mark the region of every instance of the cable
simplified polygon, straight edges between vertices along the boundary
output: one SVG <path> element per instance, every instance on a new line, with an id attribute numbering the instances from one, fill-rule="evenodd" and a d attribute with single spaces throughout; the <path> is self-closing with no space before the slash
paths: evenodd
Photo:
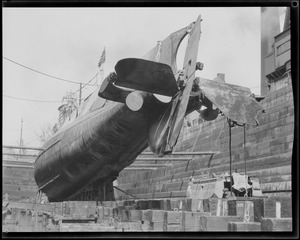
<path id="1" fill-rule="evenodd" d="M 99 86 L 95 84 L 89 84 L 92 80 L 96 78 L 99 73 L 98 71 L 93 78 L 88 81 L 88 83 L 87 83 L 82 86 L 81 87 L 82 91 L 84 87 L 88 85 L 89 86 Z M 72 94 L 74 94 L 80 91 L 80 89 L 79 89 Z"/>
<path id="2" fill-rule="evenodd" d="M 56 102 L 54 103 L 60 102 L 62 101 L 50 101 L 36 100 L 26 99 L 14 97 L 13 96 L 3 95 L 5 97 L 14 99 L 27 101 L 38 102 L 49 103 L 53 103 Z"/>
<path id="3" fill-rule="evenodd" d="M 13 63 L 22 67 L 30 70 L 35 72 L 46 76 L 52 78 L 62 81 L 63 81 L 76 84 L 81 84 L 83 83 L 79 83 L 74 81 L 64 79 L 50 75 L 39 71 L 26 66 L 10 59 L 3 56 L 4 59 Z M 88 85 L 92 86 L 96 86 L 98 85 L 90 84 Z"/>

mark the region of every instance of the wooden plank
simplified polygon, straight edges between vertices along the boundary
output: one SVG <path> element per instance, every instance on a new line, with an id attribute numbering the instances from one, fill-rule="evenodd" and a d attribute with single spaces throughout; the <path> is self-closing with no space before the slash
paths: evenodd
<path id="1" fill-rule="evenodd" d="M 228 223 L 229 232 L 260 232 L 261 230 L 261 223 L 255 222 L 232 222 Z"/>
<path id="2" fill-rule="evenodd" d="M 13 208 L 23 209 L 34 210 L 48 212 L 55 212 L 55 205 L 53 204 L 43 204 L 33 203 L 15 202 L 9 202 L 9 205 L 6 207 Z"/>
<path id="3" fill-rule="evenodd" d="M 228 223 L 231 222 L 242 222 L 243 220 L 243 218 L 242 217 L 234 216 L 230 216 L 224 217 L 220 216 L 200 216 L 200 231 L 228 231 Z"/>
<path id="4" fill-rule="evenodd" d="M 129 210 L 128 213 L 129 211 L 129 215 L 128 219 L 131 221 L 141 221 L 142 219 L 142 210 Z"/>
<path id="5" fill-rule="evenodd" d="M 179 224 L 163 224 L 163 231 L 166 232 L 178 232 L 182 230 L 181 227 L 181 225 Z"/>
<path id="6" fill-rule="evenodd" d="M 282 231 L 292 231 L 292 218 L 263 218 L 261 222 L 261 231 Z"/>
<path id="7" fill-rule="evenodd" d="M 163 228 L 164 224 L 165 223 L 159 222 L 152 222 L 151 224 L 153 227 L 152 226 L 153 230 L 153 231 L 157 231 L 161 232 L 164 231 L 164 226 Z"/>
<path id="8" fill-rule="evenodd" d="M 291 218 L 292 216 L 292 208 L 293 210 L 292 203 L 292 198 L 290 197 L 283 197 L 285 198 L 280 198 L 279 200 L 281 203 L 281 217 L 284 218 Z"/>
<path id="9" fill-rule="evenodd" d="M 166 219 L 165 223 L 168 224 L 181 224 L 182 220 L 182 213 L 180 212 L 171 211 L 167 211 L 166 214 L 166 218 L 164 219 Z"/>
<path id="10" fill-rule="evenodd" d="M 181 225 L 182 227 L 182 231 L 200 231 L 200 217 L 203 216 L 211 216 L 210 212 L 182 212 L 182 221 Z"/>
<path id="11" fill-rule="evenodd" d="M 150 222 L 157 222 L 164 223 L 165 221 L 166 215 L 166 211 L 162 210 L 142 210 L 142 220 L 146 220 Z"/>
<path id="12" fill-rule="evenodd" d="M 264 199 L 262 198 L 260 199 L 258 198 L 253 200 L 254 206 L 254 221 L 257 222 L 261 222 L 262 220 L 262 218 L 276 218 L 276 201 L 277 200 L 268 198 Z"/>
<path id="13" fill-rule="evenodd" d="M 201 199 L 187 199 L 187 211 L 198 212 L 204 212 L 203 204 L 203 200 Z"/>
<path id="14" fill-rule="evenodd" d="M 153 231 L 153 227 L 154 229 L 153 225 L 154 224 L 149 221 L 145 220 L 144 222 L 143 220 L 141 226 L 143 231 L 145 232 L 149 232 Z"/>

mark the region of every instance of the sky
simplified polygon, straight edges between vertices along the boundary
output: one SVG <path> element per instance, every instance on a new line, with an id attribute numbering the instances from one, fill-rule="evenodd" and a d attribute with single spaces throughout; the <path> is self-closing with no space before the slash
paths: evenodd
<path id="1" fill-rule="evenodd" d="M 202 33 L 199 46 L 198 61 L 205 63 L 202 72 L 197 72 L 196 76 L 212 79 L 219 73 L 225 73 L 225 81 L 229 83 L 249 87 L 254 94 L 260 95 L 260 7 L 206 8 L 199 7 L 185 8 L 173 8 L 2 8 L 3 24 L 3 65 L 3 109 L 3 121 L 2 125 L 3 133 L 3 145 L 16 145 L 20 144 L 21 120 L 23 118 L 23 128 L 22 137 L 24 146 L 42 146 L 39 137 L 41 131 L 49 125 L 53 126 L 58 120 L 58 108 L 61 104 L 62 98 L 68 92 L 78 92 L 79 84 L 70 83 L 46 76 L 30 70 L 28 68 L 59 78 L 79 83 L 87 83 L 100 71 L 97 65 L 104 48 L 106 52 L 103 76 L 107 76 L 110 72 L 114 71 L 114 67 L 119 59 L 131 57 L 140 58 L 157 45 L 157 41 L 165 39 L 168 35 L 188 25 L 197 19 L 200 14 L 202 18 L 201 29 Z M 177 60 L 178 69 L 182 69 L 182 65 L 187 38 L 179 49 Z M 82 97 L 87 97 L 93 91 L 97 90 L 97 86 L 86 86 L 82 92 Z M 15 99 L 11 97 L 34 100 L 49 102 L 38 102 Z M 90 83 L 94 84 L 101 79 L 100 75 Z M 11 61 L 28 67 L 21 67 Z M 284 12 L 281 8 L 281 20 Z"/>

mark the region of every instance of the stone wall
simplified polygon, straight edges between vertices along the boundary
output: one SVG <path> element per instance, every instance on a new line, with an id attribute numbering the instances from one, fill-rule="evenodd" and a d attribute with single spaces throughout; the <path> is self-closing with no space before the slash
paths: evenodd
<path id="1" fill-rule="evenodd" d="M 231 138 L 232 170 L 242 174 L 245 174 L 245 165 L 247 175 L 254 176 L 259 179 L 263 193 L 267 195 L 274 195 L 278 196 L 287 195 L 291 195 L 291 179 L 292 157 L 294 134 L 294 107 L 292 86 L 290 85 L 269 94 L 260 103 L 267 112 L 258 117 L 259 126 L 252 126 L 246 125 L 245 130 L 245 137 L 246 143 L 244 147 L 244 127 L 236 126 L 231 129 L 232 136 Z M 121 172 L 117 180 L 119 188 L 129 193 L 142 198 L 177 197 L 185 196 L 185 191 L 187 187 L 187 180 L 191 175 L 196 179 L 206 173 L 211 173 L 219 174 L 230 171 L 229 158 L 229 128 L 227 120 L 224 116 L 219 116 L 215 121 L 205 122 L 201 122 L 201 119 L 194 119 L 189 127 L 185 125 L 179 139 L 175 151 L 179 152 L 184 151 L 190 152 L 205 151 L 212 151 L 217 152 L 210 161 L 210 156 L 194 156 L 189 162 L 174 162 L 171 166 L 160 168 L 150 171 L 125 171 Z M 125 197 L 119 190 L 117 193 L 119 198 Z"/>
<path id="2" fill-rule="evenodd" d="M 3 167 L 2 174 L 3 172 L 2 179 L 2 186 L 3 190 L 2 191 L 3 195 L 8 194 L 9 196 L 9 200 L 16 201 L 22 200 L 25 201 L 32 202 L 37 195 L 37 189 L 38 189 L 34 179 L 34 172 L 33 168 L 15 167 Z"/>

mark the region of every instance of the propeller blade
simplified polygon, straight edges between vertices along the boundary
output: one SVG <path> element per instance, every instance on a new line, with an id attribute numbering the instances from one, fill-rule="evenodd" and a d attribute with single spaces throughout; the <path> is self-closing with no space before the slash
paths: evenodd
<path id="1" fill-rule="evenodd" d="M 188 104 L 189 100 L 190 93 L 192 88 L 195 77 L 196 64 L 199 44 L 201 32 L 201 15 L 199 15 L 190 33 L 190 37 L 188 41 L 184 62 L 184 76 L 186 80 L 186 85 L 184 89 L 181 93 L 181 99 L 179 103 L 178 109 L 175 121 L 170 132 L 168 143 L 171 150 L 175 146 L 182 127 Z"/>

